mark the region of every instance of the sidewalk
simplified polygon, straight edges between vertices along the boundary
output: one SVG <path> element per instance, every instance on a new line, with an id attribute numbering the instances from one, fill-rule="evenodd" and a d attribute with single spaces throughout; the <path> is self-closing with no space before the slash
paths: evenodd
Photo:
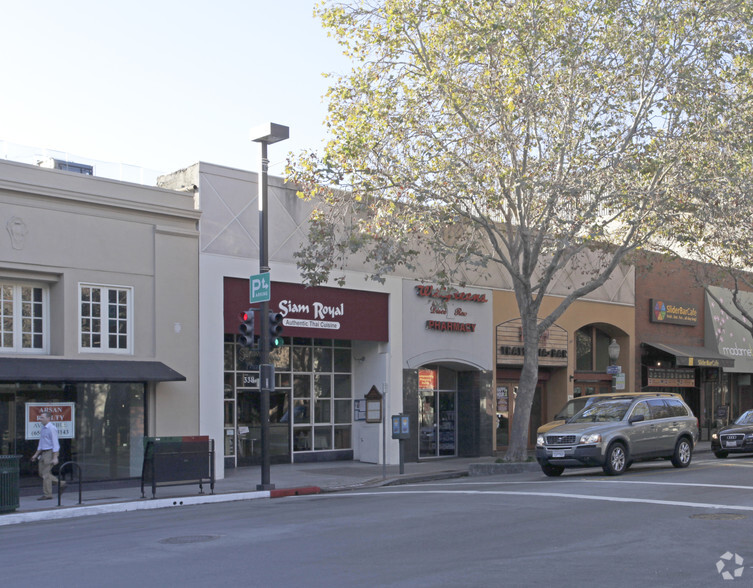
<path id="1" fill-rule="evenodd" d="M 226 470 L 226 478 L 216 481 L 213 495 L 208 484 L 204 484 L 204 494 L 199 494 L 199 484 L 157 487 L 156 498 L 151 498 L 151 487 L 145 487 L 146 498 L 142 498 L 139 481 L 125 487 L 99 489 L 88 489 L 85 484 L 80 505 L 77 483 L 69 481 L 58 507 L 57 486 L 53 486 L 54 500 L 41 501 L 37 500 L 41 492 L 41 479 L 39 486 L 40 493 L 20 496 L 19 508 L 12 513 L 0 514 L 0 526 L 29 522 L 59 519 L 110 513 L 211 503 L 343 491 L 360 488 L 412 483 L 468 476 L 471 464 L 494 464 L 497 458 L 491 456 L 476 458 L 443 458 L 404 464 L 404 474 L 399 474 L 399 465 L 381 465 L 350 461 L 271 465 L 270 480 L 274 490 L 259 491 L 255 488 L 261 483 L 261 471 L 259 466 Z M 710 442 L 699 442 L 694 450 L 696 455 L 710 452 Z M 530 470 L 538 471 L 537 463 L 530 462 Z"/>

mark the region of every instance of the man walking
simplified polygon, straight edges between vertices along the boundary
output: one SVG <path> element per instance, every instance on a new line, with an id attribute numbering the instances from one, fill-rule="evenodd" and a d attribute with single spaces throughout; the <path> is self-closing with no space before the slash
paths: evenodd
<path id="1" fill-rule="evenodd" d="M 59 481 L 52 473 L 53 466 L 58 464 L 58 459 L 60 448 L 58 437 L 57 429 L 51 422 L 51 414 L 47 411 L 41 411 L 39 418 L 42 426 L 37 450 L 31 458 L 31 461 L 39 460 L 39 475 L 43 481 L 43 495 L 37 500 L 48 500 L 53 498 L 52 493 L 52 483 Z"/>

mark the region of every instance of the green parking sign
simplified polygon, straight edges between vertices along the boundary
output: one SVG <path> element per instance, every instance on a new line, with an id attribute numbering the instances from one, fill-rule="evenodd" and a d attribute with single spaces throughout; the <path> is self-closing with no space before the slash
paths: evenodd
<path id="1" fill-rule="evenodd" d="M 270 273 L 269 272 L 250 276 L 249 283 L 250 303 L 256 303 L 270 301 L 271 289 Z"/>

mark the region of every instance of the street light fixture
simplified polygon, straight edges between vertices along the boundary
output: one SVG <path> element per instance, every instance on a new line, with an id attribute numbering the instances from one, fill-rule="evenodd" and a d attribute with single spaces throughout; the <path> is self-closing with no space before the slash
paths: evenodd
<path id="1" fill-rule="evenodd" d="M 257 486 L 257 490 L 270 490 L 275 488 L 270 482 L 269 410 L 270 406 L 270 395 L 275 389 L 274 367 L 269 363 L 270 346 L 269 301 L 265 301 L 261 303 L 260 322 L 260 384 L 261 450 L 262 456 L 261 483 Z M 261 144 L 261 164 L 258 199 L 259 211 L 259 259 L 260 273 L 269 273 L 268 244 L 268 166 L 267 145 L 289 139 L 289 127 L 273 123 L 267 123 L 251 130 L 251 140 Z"/>
<path id="2" fill-rule="evenodd" d="M 620 345 L 616 341 L 616 339 L 612 339 L 608 347 L 608 353 L 610 361 L 610 365 L 612 366 L 616 365 L 620 352 Z M 612 391 L 616 393 L 616 377 L 615 373 L 612 373 Z"/>

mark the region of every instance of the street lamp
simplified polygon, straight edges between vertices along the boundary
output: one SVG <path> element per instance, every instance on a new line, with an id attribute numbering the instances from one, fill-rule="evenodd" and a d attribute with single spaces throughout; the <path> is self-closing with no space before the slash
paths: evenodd
<path id="1" fill-rule="evenodd" d="M 620 345 L 616 341 L 616 339 L 612 339 L 608 347 L 608 353 L 610 361 L 610 366 L 615 366 L 619 357 L 620 351 Z M 616 375 L 613 371 L 612 376 L 612 391 L 616 393 Z"/>
<path id="2" fill-rule="evenodd" d="M 260 321 L 260 384 L 261 442 L 262 463 L 261 472 L 261 484 L 257 485 L 257 490 L 270 490 L 275 488 L 270 482 L 269 410 L 270 406 L 270 395 L 275 389 L 274 367 L 269 363 L 270 343 L 269 316 L 269 300 L 261 302 Z M 267 123 L 251 130 L 251 140 L 261 144 L 261 166 L 258 197 L 259 211 L 259 259 L 260 273 L 269 273 L 268 244 L 268 181 L 267 174 L 268 168 L 267 145 L 289 139 L 289 127 L 273 123 Z"/>

